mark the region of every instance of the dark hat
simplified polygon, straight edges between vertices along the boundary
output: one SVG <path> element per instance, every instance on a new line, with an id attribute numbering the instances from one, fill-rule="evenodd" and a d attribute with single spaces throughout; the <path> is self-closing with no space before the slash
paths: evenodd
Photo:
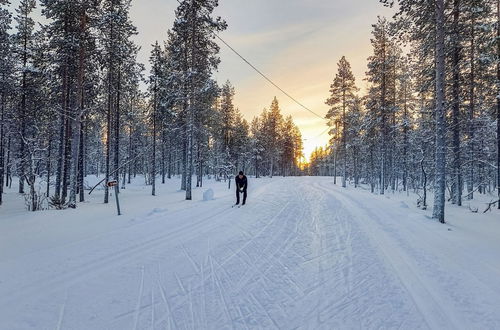
<path id="1" fill-rule="evenodd" d="M 245 172 L 241 171 L 240 170 L 239 175 L 244 175 L 244 173 Z"/>

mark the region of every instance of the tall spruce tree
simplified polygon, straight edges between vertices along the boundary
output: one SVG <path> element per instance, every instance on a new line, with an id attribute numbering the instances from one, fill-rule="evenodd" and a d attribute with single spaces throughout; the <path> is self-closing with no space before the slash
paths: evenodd
<path id="1" fill-rule="evenodd" d="M 350 105 L 355 99 L 358 89 L 355 84 L 355 80 L 350 64 L 343 55 L 338 64 L 338 71 L 330 88 L 330 98 L 325 103 L 331 107 L 326 116 L 329 121 L 329 126 L 334 127 L 335 123 L 340 121 L 342 124 L 342 140 L 343 162 L 343 172 L 342 187 L 346 188 L 347 172 L 347 136 L 348 126 L 346 113 Z"/>
<path id="2" fill-rule="evenodd" d="M 220 61 L 218 57 L 219 47 L 214 40 L 214 34 L 226 29 L 226 23 L 218 17 L 212 18 L 213 12 L 218 5 L 218 0 L 182 0 L 176 11 L 176 18 L 172 31 L 173 39 L 170 45 L 170 53 L 173 59 L 173 71 L 177 73 L 177 79 L 183 94 L 179 100 L 185 127 L 183 132 L 184 138 L 183 173 L 182 186 L 186 191 L 186 200 L 192 200 L 192 177 L 194 170 L 194 150 L 196 143 L 195 139 L 197 129 L 198 117 L 203 110 L 202 105 L 205 98 L 206 87 L 210 85 L 210 78 L 212 73 L 217 67 Z"/>

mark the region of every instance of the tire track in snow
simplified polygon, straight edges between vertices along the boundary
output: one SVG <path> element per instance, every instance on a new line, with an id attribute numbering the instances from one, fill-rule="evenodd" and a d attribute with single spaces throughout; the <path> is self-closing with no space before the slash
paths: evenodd
<path id="1" fill-rule="evenodd" d="M 220 263 L 216 261 L 208 251 L 207 258 L 210 270 L 207 274 L 204 270 L 200 285 L 190 289 L 190 291 L 197 291 L 201 288 L 206 291 L 206 287 L 207 281 L 211 279 L 215 288 L 219 291 L 219 295 L 223 300 L 227 300 L 225 290 L 224 290 L 219 277 L 217 273 L 221 270 L 225 271 L 224 267 L 230 260 L 244 252 L 246 248 L 250 246 L 257 238 L 259 238 L 275 224 L 277 220 L 288 208 L 290 202 L 286 202 L 285 204 L 277 213 L 266 225 L 263 229 L 262 229 L 241 247 Z M 186 303 L 189 303 L 189 298 L 179 300 L 175 303 L 180 306 Z M 207 296 L 206 292 L 202 292 L 202 296 L 204 297 L 202 303 L 205 307 L 203 308 L 206 309 L 206 305 Z M 223 301 L 225 304 L 227 310 L 226 314 L 231 320 L 227 301 Z M 249 263 L 248 265 L 247 271 L 253 266 Z M 206 250 L 211 251 L 210 247 Z M 217 262 L 217 266 L 213 264 Z M 205 325 L 207 319 L 205 317 Z"/>
<path id="2" fill-rule="evenodd" d="M 195 270 L 198 275 L 200 271 L 199 269 L 199 266 L 191 256 L 187 250 L 187 249 L 183 243 L 182 246 L 181 244 L 184 253 L 192 265 Z"/>
<path id="3" fill-rule="evenodd" d="M 329 283 L 338 283 L 339 281 L 349 282 L 346 273 L 341 271 L 337 272 L 341 276 L 340 280 L 336 275 L 331 273 L 334 270 L 331 268 L 332 260 L 340 260 L 345 257 L 345 249 L 341 247 L 343 240 L 341 239 L 346 233 L 340 230 L 342 225 L 339 221 L 338 215 L 340 210 L 338 207 L 327 207 L 323 192 L 313 186 L 309 186 L 307 193 L 308 198 L 305 201 L 310 214 L 309 230 L 306 234 L 306 237 L 310 237 L 313 254 L 312 258 L 304 259 L 301 266 L 313 263 L 317 265 L 316 277 L 312 277 L 308 282 L 303 294 L 302 300 L 309 299 L 313 296 L 316 303 L 309 313 L 308 320 L 314 317 L 316 323 L 310 327 L 316 327 L 324 323 L 324 312 L 331 304 L 330 300 L 326 299 L 325 293 L 329 292 Z M 327 269 L 325 265 L 331 265 Z M 348 267 L 352 267 L 352 265 L 347 265 Z M 330 246 L 333 242 L 334 246 Z"/>
<path id="4" fill-rule="evenodd" d="M 229 310 L 225 292 L 221 284 L 221 282 L 213 265 L 213 263 L 212 256 L 209 256 L 210 267 L 212 272 L 215 285 L 217 289 L 223 305 L 224 312 L 232 328 L 234 329 L 234 321 Z"/>
<path id="5" fill-rule="evenodd" d="M 282 243 L 279 247 L 277 246 L 273 246 L 274 243 L 282 238 L 280 235 L 282 231 L 286 231 L 286 226 L 280 226 L 278 232 L 273 235 L 271 239 L 267 243 L 264 247 L 260 249 L 260 256 L 262 257 L 255 261 L 253 267 L 246 268 L 247 270 L 235 286 L 236 286 L 235 292 L 238 292 L 244 287 L 251 281 L 257 273 L 264 273 L 260 268 L 267 262 L 266 253 L 270 250 L 276 251 L 268 258 L 272 259 L 274 255 L 278 253 L 280 249 L 286 242 Z"/>
<path id="6" fill-rule="evenodd" d="M 2 302 L 3 306 L 18 300 L 35 297 L 41 294 L 38 287 L 43 286 L 46 294 L 48 289 L 51 292 L 60 290 L 61 282 L 65 287 L 69 287 L 87 278 L 130 262 L 133 259 L 147 254 L 146 252 L 153 250 L 164 244 L 172 244 L 171 238 L 180 240 L 186 235 L 191 234 L 195 228 L 197 232 L 213 229 L 219 223 L 207 221 L 227 212 L 231 212 L 231 208 L 223 210 L 194 222 L 186 224 L 171 231 L 166 231 L 160 235 L 142 242 L 133 244 L 114 252 L 111 248 L 111 253 L 99 251 L 94 252 L 95 258 L 77 266 L 61 274 L 53 275 L 44 279 L 36 279 L 36 281 L 23 287 L 12 290 L 5 293 L 6 299 Z"/>
<path id="7" fill-rule="evenodd" d="M 167 296 L 166 291 L 161 282 L 161 271 L 160 264 L 158 264 L 158 273 L 157 282 L 160 292 L 161 297 L 165 305 L 166 309 L 166 314 L 162 317 L 157 320 L 158 325 L 159 324 L 165 320 L 167 321 L 168 329 L 169 330 L 175 329 L 179 329 L 179 328 L 176 323 L 169 300 Z M 172 327 L 172 323 L 174 324 L 173 329 Z"/>
<path id="8" fill-rule="evenodd" d="M 151 329 L 154 330 L 155 328 L 155 305 L 154 288 L 154 284 L 152 284 L 151 289 Z"/>
<path id="9" fill-rule="evenodd" d="M 364 228 L 369 228 L 369 232 L 366 233 L 369 239 L 374 243 L 373 246 L 377 248 L 393 270 L 403 287 L 415 304 L 415 305 L 430 329 L 444 329 L 452 325 L 452 328 L 460 329 L 448 312 L 442 309 L 443 303 L 440 299 L 433 294 L 419 277 L 416 270 L 404 259 L 397 247 L 392 246 L 387 240 L 384 233 L 369 221 L 363 221 Z M 359 203 L 346 194 L 339 194 L 330 190 L 325 187 L 320 186 L 325 192 L 344 202 L 346 208 L 348 204 L 351 210 L 361 209 L 364 214 L 363 219 L 372 219 L 376 216 L 371 213 Z M 351 214 L 353 219 L 357 219 L 357 214 Z M 398 267 L 398 265 L 405 265 L 405 267 Z"/>
<path id="10" fill-rule="evenodd" d="M 224 267 L 220 267 L 220 265 L 215 258 L 210 259 L 216 264 L 217 268 L 222 270 L 222 271 L 228 279 L 232 279 L 231 278 L 229 274 Z M 248 326 L 245 320 L 242 312 L 240 306 L 238 306 L 237 309 L 237 311 L 246 329 L 247 328 L 248 330 Z M 236 307 L 237 305 L 237 303 L 230 297 L 226 298 L 230 301 L 232 306 Z M 225 291 L 227 292 L 227 288 Z M 230 295 L 225 294 L 228 296 Z"/>
<path id="11" fill-rule="evenodd" d="M 258 305 L 262 309 L 272 323 L 276 329 L 280 329 L 280 327 L 274 319 L 270 314 L 266 307 L 262 304 L 258 298 L 252 293 L 250 296 L 257 306 Z"/>
<path id="12" fill-rule="evenodd" d="M 66 307 L 68 298 L 68 293 L 66 290 L 65 298 L 60 310 L 58 321 L 56 329 L 59 330 L 61 330 L 64 318 L 65 312 Z"/>
<path id="13" fill-rule="evenodd" d="M 175 219 L 179 213 L 192 212 L 192 209 L 184 208 L 164 213 L 160 213 L 154 216 L 147 215 L 147 213 L 143 213 L 143 217 L 151 219 L 147 221 L 135 222 L 124 227 L 117 228 L 112 230 L 89 237 L 64 244 L 45 248 L 30 252 L 16 257 L 17 258 L 23 258 L 31 256 L 35 259 L 35 255 L 53 252 L 58 252 L 61 250 L 67 250 L 68 248 L 75 247 L 83 243 L 92 242 L 101 239 L 107 239 L 113 235 L 120 235 L 123 231 L 132 230 L 137 231 L 138 227 L 148 227 L 157 222 L 164 222 L 166 217 Z M 203 209 L 192 214 L 192 218 L 197 218 L 206 214 L 206 210 Z M 4 264 L 8 265 L 13 260 L 9 259 L 0 260 L 0 265 Z"/>
<path id="14" fill-rule="evenodd" d="M 136 304 L 134 316 L 134 323 L 133 330 L 137 330 L 139 318 L 140 313 L 141 309 L 142 298 L 144 286 L 144 278 L 145 270 L 143 265 L 141 268 L 141 277 L 140 282 L 139 291 Z"/>
<path id="15" fill-rule="evenodd" d="M 482 261 L 438 230 L 430 230 L 429 226 L 410 219 L 405 219 L 404 227 L 400 222 L 393 221 L 398 218 L 405 218 L 406 214 L 390 203 L 386 204 L 387 209 L 379 208 L 368 209 L 366 205 L 348 195 L 345 197 L 372 218 L 385 239 L 398 246 L 398 253 L 407 256 L 405 260 L 413 268 L 415 276 L 426 286 L 427 290 L 435 296 L 435 300 L 448 315 L 458 324 L 465 327 L 474 327 L 480 319 L 485 326 L 492 328 L 500 328 L 500 319 L 496 310 L 492 307 L 497 300 L 500 289 L 496 282 L 489 280 L 494 276 L 490 273 L 478 273 L 473 265 L 477 263 L 480 269 L 489 269 L 497 274 L 492 268 L 485 267 Z M 419 237 L 424 238 L 430 235 L 439 237 L 431 240 L 428 245 L 418 240 Z M 479 311 L 475 309 L 468 306 L 482 306 Z M 456 250 L 460 251 L 460 259 L 456 255 Z M 436 223 L 437 229 L 443 226 Z M 448 265 L 446 271 L 443 265 Z M 389 217 L 387 212 L 391 212 Z M 460 273 L 460 277 L 455 276 Z"/>

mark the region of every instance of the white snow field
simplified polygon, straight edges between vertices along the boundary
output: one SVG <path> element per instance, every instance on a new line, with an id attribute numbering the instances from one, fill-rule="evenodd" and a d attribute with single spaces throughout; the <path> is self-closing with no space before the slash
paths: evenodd
<path id="1" fill-rule="evenodd" d="M 500 214 L 497 209 L 487 214 L 473 214 L 465 208 L 449 208 L 448 224 L 442 225 L 429 218 L 430 211 L 421 211 L 409 202 L 393 197 L 375 196 L 365 191 L 333 185 L 332 178 L 296 178 L 250 179 L 248 205 L 241 208 L 231 208 L 235 194 L 223 183 L 208 182 L 205 188 L 195 190 L 193 202 L 184 201 L 176 179 L 165 185 L 159 185 L 157 197 L 149 196 L 150 188 L 140 184 L 129 186 L 121 194 L 124 216 L 115 216 L 114 204 L 101 205 L 102 191 L 96 192 L 91 201 L 74 210 L 38 212 L 34 214 L 7 206 L 14 203 L 14 195 L 7 195 L 6 206 L 0 210 L 0 329 L 333 329 L 500 329 Z M 203 201 L 203 191 L 214 189 L 215 200 Z"/>

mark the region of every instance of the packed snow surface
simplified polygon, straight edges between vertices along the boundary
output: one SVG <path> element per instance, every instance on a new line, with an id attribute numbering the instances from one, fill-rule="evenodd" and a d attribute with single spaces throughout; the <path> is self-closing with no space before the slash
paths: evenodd
<path id="1" fill-rule="evenodd" d="M 10 196 L 0 212 L 0 329 L 273 329 L 500 329 L 500 217 L 497 209 L 486 215 L 472 213 L 465 208 L 449 208 L 447 225 L 442 225 L 428 217 L 429 211 L 418 210 L 410 199 L 404 200 L 395 195 L 375 196 L 366 191 L 336 186 L 331 178 L 301 178 L 250 179 L 248 205 L 232 209 L 234 191 L 227 189 L 227 183 L 208 181 L 206 187 L 194 190 L 194 201 L 184 201 L 176 179 L 159 188 L 157 197 L 149 196 L 150 188 L 139 184 L 129 186 L 120 194 L 123 216 L 115 216 L 114 204 L 101 205 L 102 191 L 94 192 L 89 203 L 82 204 L 75 210 L 37 212 L 33 214 L 7 208 L 15 200 Z M 217 198 L 203 202 L 203 192 L 212 188 Z"/>

